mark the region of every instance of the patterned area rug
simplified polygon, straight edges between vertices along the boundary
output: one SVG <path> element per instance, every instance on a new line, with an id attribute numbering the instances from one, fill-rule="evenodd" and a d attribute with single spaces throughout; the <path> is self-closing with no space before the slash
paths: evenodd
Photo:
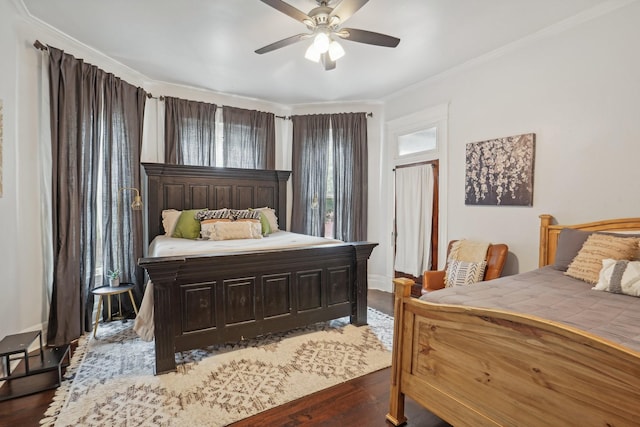
<path id="1" fill-rule="evenodd" d="M 133 323 L 109 322 L 98 327 L 98 340 L 91 336 L 82 338 L 67 370 L 65 381 L 57 390 L 53 401 L 40 424 L 46 426 L 222 426 L 351 379 L 390 366 L 393 328 L 393 318 L 370 308 L 368 312 L 368 326 L 356 327 L 349 324 L 347 317 L 292 331 L 239 342 L 234 345 L 216 346 L 177 354 L 178 372 L 153 376 L 154 354 L 153 343 L 140 340 L 132 329 Z"/>

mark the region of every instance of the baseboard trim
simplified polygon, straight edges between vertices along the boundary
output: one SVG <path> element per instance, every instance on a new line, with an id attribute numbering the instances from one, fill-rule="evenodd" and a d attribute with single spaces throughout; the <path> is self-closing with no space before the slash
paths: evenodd
<path id="1" fill-rule="evenodd" d="M 382 275 L 368 274 L 368 289 L 375 289 L 387 292 L 393 292 L 393 285 L 392 278 Z"/>

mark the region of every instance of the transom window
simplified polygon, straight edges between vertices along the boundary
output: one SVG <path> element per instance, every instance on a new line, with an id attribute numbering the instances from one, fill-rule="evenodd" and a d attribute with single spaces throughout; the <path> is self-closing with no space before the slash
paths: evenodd
<path id="1" fill-rule="evenodd" d="M 397 155 L 400 157 L 413 155 L 437 149 L 437 128 L 435 127 L 430 128 L 411 133 L 398 136 L 397 143 Z"/>

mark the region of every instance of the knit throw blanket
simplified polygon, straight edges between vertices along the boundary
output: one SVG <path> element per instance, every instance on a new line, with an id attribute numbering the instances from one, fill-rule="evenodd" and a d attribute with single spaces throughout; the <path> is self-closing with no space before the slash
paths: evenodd
<path id="1" fill-rule="evenodd" d="M 453 244 L 448 258 L 452 260 L 477 263 L 485 261 L 489 245 L 488 242 L 473 241 L 464 239 L 454 242 Z"/>

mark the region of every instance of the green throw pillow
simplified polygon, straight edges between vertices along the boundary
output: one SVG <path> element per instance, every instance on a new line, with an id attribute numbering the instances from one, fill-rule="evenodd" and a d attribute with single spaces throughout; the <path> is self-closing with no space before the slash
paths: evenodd
<path id="1" fill-rule="evenodd" d="M 177 222 L 172 237 L 181 238 L 193 239 L 197 239 L 200 235 L 200 221 L 195 218 L 196 213 L 202 210 L 202 209 L 183 210 Z"/>
<path id="2" fill-rule="evenodd" d="M 260 219 L 262 231 L 262 235 L 265 236 L 269 235 L 272 231 L 270 225 L 270 224 L 266 216 L 261 212 L 260 213 Z"/>

